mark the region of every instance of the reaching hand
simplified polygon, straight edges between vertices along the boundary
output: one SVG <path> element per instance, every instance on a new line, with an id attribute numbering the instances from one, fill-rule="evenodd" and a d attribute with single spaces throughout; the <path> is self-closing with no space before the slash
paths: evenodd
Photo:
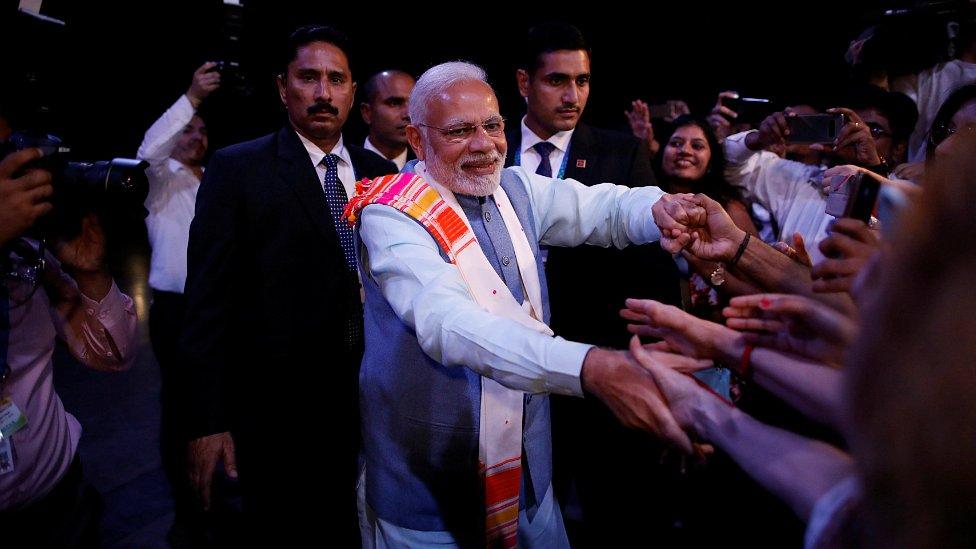
<path id="1" fill-rule="evenodd" d="M 880 242 L 876 234 L 863 221 L 847 218 L 839 218 L 830 226 L 830 236 L 820 242 L 819 248 L 827 258 L 815 265 L 812 270 L 814 291 L 823 293 L 838 292 L 849 292 L 855 277 L 863 268 L 874 254 L 880 250 Z"/>
<path id="2" fill-rule="evenodd" d="M 690 375 L 683 373 L 679 363 L 687 358 L 672 354 L 648 350 L 641 345 L 638 337 L 634 336 L 631 341 L 630 350 L 635 359 L 650 375 L 665 401 L 670 413 L 681 429 L 693 431 L 700 436 L 704 435 L 704 430 L 698 421 L 705 415 L 711 413 L 716 405 L 723 405 L 721 400 L 699 385 Z"/>
<path id="3" fill-rule="evenodd" d="M 655 139 L 653 126 L 651 122 L 650 113 L 649 109 L 646 103 L 639 99 L 632 102 L 632 109 L 624 113 L 627 118 L 632 132 L 638 139 L 646 140 L 650 156 L 653 157 L 657 154 L 660 148 L 659 143 Z"/>
<path id="4" fill-rule="evenodd" d="M 706 213 L 693 194 L 665 194 L 652 207 L 653 218 L 660 230 L 662 235 L 660 243 L 663 249 L 673 254 L 678 253 L 691 242 L 692 238 L 691 232 L 694 227 L 700 227 L 704 225 L 706 220 Z"/>
<path id="5" fill-rule="evenodd" d="M 856 337 L 858 328 L 855 322 L 827 305 L 803 296 L 778 294 L 759 294 L 732 298 L 730 305 L 723 310 L 729 328 L 748 332 L 743 334 L 747 343 L 805 356 L 818 361 L 836 363 L 842 362 L 846 351 Z"/>
<path id="6" fill-rule="evenodd" d="M 704 209 L 705 223 L 690 225 L 693 229 L 690 242 L 685 249 L 691 254 L 700 259 L 708 261 L 727 262 L 734 258 L 736 253 L 744 238 L 746 233 L 737 226 L 727 212 L 718 202 L 703 194 L 697 194 L 694 200 Z"/>
<path id="7" fill-rule="evenodd" d="M 647 431 L 689 454 L 695 452 L 691 441 L 678 425 L 668 409 L 652 377 L 625 352 L 593 348 L 586 356 L 581 373 L 581 381 L 585 390 L 598 398 L 606 404 L 622 424 L 628 427 Z"/>
<path id="8" fill-rule="evenodd" d="M 812 261 L 806 248 L 802 234 L 798 232 L 794 232 L 792 239 L 793 245 L 788 244 L 785 242 L 776 242 L 772 247 L 798 263 L 807 267 L 812 267 Z"/>
<path id="9" fill-rule="evenodd" d="M 673 306 L 667 305 L 652 300 L 626 299 L 627 308 L 620 311 L 621 316 L 631 322 L 628 326 L 628 331 L 637 335 L 661 338 L 666 342 L 669 349 L 691 358 L 707 360 L 685 363 L 696 371 L 713 366 L 710 360 L 724 360 L 742 353 L 736 349 L 741 348 L 741 334 L 724 326 L 695 317 Z M 660 345 L 654 349 L 661 349 Z"/>
<path id="10" fill-rule="evenodd" d="M 653 127 L 651 123 L 649 108 L 647 104 L 638 98 L 637 100 L 632 101 L 631 110 L 624 112 L 634 136 L 640 139 L 645 139 L 649 141 L 654 139 Z"/>

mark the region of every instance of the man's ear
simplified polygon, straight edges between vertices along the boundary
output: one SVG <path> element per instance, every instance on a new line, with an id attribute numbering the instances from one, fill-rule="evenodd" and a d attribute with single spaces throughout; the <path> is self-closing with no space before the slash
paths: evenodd
<path id="1" fill-rule="evenodd" d="M 365 102 L 360 104 L 360 110 L 361 116 L 364 122 L 367 126 L 371 125 L 371 107 L 369 103 Z"/>
<path id="2" fill-rule="evenodd" d="M 285 78 L 286 78 L 284 73 L 277 75 L 275 79 L 280 99 L 283 105 L 287 108 L 286 95 Z"/>
<path id="3" fill-rule="evenodd" d="M 528 73 L 525 69 L 518 69 L 516 73 L 516 77 L 519 90 L 520 93 L 523 98 L 527 98 L 529 93 L 529 89 L 530 77 Z"/>
<path id="4" fill-rule="evenodd" d="M 409 145 L 410 145 L 419 161 L 425 161 L 423 142 L 422 136 L 419 128 L 411 124 L 406 127 L 406 134 Z"/>

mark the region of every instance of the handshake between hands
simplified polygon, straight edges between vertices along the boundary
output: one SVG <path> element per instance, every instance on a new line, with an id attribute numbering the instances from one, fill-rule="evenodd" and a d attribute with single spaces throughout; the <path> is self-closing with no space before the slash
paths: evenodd
<path id="1" fill-rule="evenodd" d="M 742 229 L 738 228 L 720 203 L 703 194 L 666 194 L 651 207 L 654 220 L 661 232 L 660 246 L 671 254 L 689 254 L 704 261 L 730 261 L 735 255 L 746 234 Z"/>

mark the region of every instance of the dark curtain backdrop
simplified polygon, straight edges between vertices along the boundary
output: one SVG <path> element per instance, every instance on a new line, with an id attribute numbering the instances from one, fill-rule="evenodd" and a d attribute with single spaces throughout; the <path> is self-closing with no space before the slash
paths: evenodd
<path id="1" fill-rule="evenodd" d="M 491 2 L 345 2 L 340 8 L 325 2 L 250 1 L 245 4 L 240 59 L 255 93 L 245 98 L 225 90 L 209 99 L 206 113 L 211 130 L 211 150 L 266 133 L 279 126 L 284 117 L 270 76 L 284 36 L 296 25 L 312 21 L 333 24 L 354 38 L 352 69 L 358 82 L 382 68 L 399 68 L 418 75 L 433 63 L 458 59 L 472 60 L 486 68 L 508 119 L 519 120 L 523 107 L 515 85 L 514 71 L 523 36 L 532 24 L 548 19 L 561 19 L 579 26 L 593 47 L 591 94 L 584 118 L 596 126 L 625 128 L 623 112 L 635 97 L 654 103 L 671 98 L 686 100 L 695 110 L 709 110 L 718 91 L 732 87 L 748 95 L 774 98 L 785 103 L 810 100 L 828 101 L 843 90 L 849 76 L 842 55 L 878 2 L 834 1 L 809 2 L 634 3 L 590 1 L 569 9 L 569 3 Z M 205 60 L 223 56 L 224 6 L 214 0 L 109 3 L 80 0 L 45 0 L 44 12 L 63 18 L 68 24 L 57 31 L 15 15 L 16 1 L 2 0 L 4 84 L 1 108 L 18 115 L 25 103 L 43 103 L 54 111 L 45 124 L 72 143 L 78 160 L 134 155 L 144 130 L 189 84 L 192 71 Z M 347 138 L 358 142 L 364 137 L 364 126 L 355 110 L 346 129 Z M 18 96 L 25 74 L 32 74 L 40 85 Z"/>

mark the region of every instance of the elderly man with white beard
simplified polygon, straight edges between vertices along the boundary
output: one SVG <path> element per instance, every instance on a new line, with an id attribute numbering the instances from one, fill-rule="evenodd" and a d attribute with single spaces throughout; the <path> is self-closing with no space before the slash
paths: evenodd
<path id="1" fill-rule="evenodd" d="M 624 351 L 606 350 L 556 337 L 548 327 L 546 283 L 538 245 L 573 246 L 584 244 L 619 247 L 658 240 L 675 252 L 684 243 L 663 238 L 704 213 L 654 187 L 630 189 L 610 183 L 587 187 L 575 181 L 546 178 L 515 167 L 503 169 L 507 143 L 496 97 L 480 67 L 455 61 L 430 68 L 417 82 L 410 98 L 409 142 L 419 160 L 408 172 L 363 183 L 345 213 L 355 226 L 365 299 L 366 348 L 360 375 L 365 467 L 361 522 L 365 547 L 491 546 L 556 547 L 569 546 L 551 486 L 551 452 L 548 393 L 602 398 L 625 425 L 646 430 L 691 453 L 693 448 L 668 411 L 651 377 Z M 658 353 L 658 360 L 673 362 L 689 359 Z"/>

